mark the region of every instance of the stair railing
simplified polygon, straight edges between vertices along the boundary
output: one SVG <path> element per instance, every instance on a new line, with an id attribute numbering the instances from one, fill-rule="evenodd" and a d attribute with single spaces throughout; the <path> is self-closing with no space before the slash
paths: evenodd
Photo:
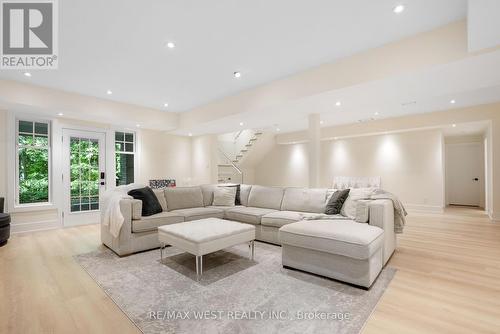
<path id="1" fill-rule="evenodd" d="M 229 163 L 232 167 L 233 168 L 237 171 L 237 173 L 241 175 L 241 181 L 243 184 L 243 173 L 241 169 L 235 164 L 234 163 L 230 157 L 219 147 L 218 149 L 219 151 Z"/>

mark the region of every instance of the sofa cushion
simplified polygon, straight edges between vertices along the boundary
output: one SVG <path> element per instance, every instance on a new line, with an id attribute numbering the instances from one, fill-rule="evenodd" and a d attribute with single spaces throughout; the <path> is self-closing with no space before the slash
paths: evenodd
<path id="1" fill-rule="evenodd" d="M 201 188 L 197 186 L 198 187 L 187 187 L 165 188 L 165 194 L 168 210 L 171 211 L 181 209 L 191 208 L 202 207 L 204 206 L 202 193 Z"/>
<path id="2" fill-rule="evenodd" d="M 139 220 L 132 220 L 132 233 L 138 233 L 143 232 L 152 231 L 156 230 L 159 226 L 184 222 L 184 217 L 178 214 L 170 212 L 162 212 L 157 214 L 145 217 L 143 217 Z"/>
<path id="3" fill-rule="evenodd" d="M 206 185 L 201 185 L 200 187 L 202 191 L 203 201 L 203 206 L 211 206 L 213 202 L 213 194 L 214 190 L 219 186 L 215 184 L 204 184 Z"/>
<path id="4" fill-rule="evenodd" d="M 378 227 L 357 223 L 353 221 L 319 221 L 302 221 L 285 225 L 279 229 L 279 238 L 281 243 L 284 244 L 330 253 L 358 259 L 367 259 L 383 246 L 384 231 Z"/>
<path id="5" fill-rule="evenodd" d="M 305 219 L 303 218 L 319 215 L 316 213 L 312 213 L 292 211 L 277 211 L 264 215 L 261 220 L 261 224 L 264 226 L 270 226 L 279 228 L 287 224 L 293 223 Z"/>
<path id="6" fill-rule="evenodd" d="M 283 188 L 277 187 L 267 187 L 263 186 L 253 185 L 250 191 L 248 202 L 248 206 L 250 207 L 265 208 L 269 209 L 280 210 L 283 197 Z"/>
<path id="7" fill-rule="evenodd" d="M 216 208 L 200 207 L 195 208 L 191 208 L 175 210 L 170 212 L 180 215 L 184 217 L 185 221 L 189 221 L 208 218 L 224 218 L 224 210 Z"/>
<path id="8" fill-rule="evenodd" d="M 225 215 L 226 219 L 257 225 L 261 223 L 261 217 L 272 212 L 276 212 L 277 210 L 262 208 L 252 207 L 248 207 L 238 206 L 240 207 L 235 207 L 231 209 L 226 210 Z"/>
<path id="9" fill-rule="evenodd" d="M 144 217 L 153 215 L 159 213 L 163 211 L 158 199 L 150 187 L 143 187 L 145 188 L 133 189 L 128 192 L 128 195 L 132 196 L 135 199 L 142 201 L 142 210 L 141 215 Z"/>
<path id="10" fill-rule="evenodd" d="M 240 184 L 240 201 L 241 205 L 246 206 L 248 206 L 248 200 L 252 185 L 242 184 Z"/>
<path id="11" fill-rule="evenodd" d="M 281 210 L 286 211 L 314 212 L 319 213 L 325 213 L 325 205 L 327 190 L 325 189 L 292 188 L 286 188 L 284 191 L 283 199 L 281 207 Z"/>

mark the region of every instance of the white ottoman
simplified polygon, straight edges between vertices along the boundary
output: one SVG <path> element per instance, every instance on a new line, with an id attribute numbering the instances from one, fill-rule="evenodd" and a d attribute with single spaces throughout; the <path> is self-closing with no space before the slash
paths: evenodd
<path id="1" fill-rule="evenodd" d="M 158 236 L 161 244 L 160 251 L 163 260 L 163 250 L 166 245 L 171 245 L 196 256 L 196 271 L 198 276 L 201 276 L 203 264 L 203 255 L 242 243 L 248 242 L 250 250 L 250 257 L 253 261 L 254 252 L 255 226 L 217 218 L 208 218 L 199 220 L 180 223 L 162 226 L 158 228 Z"/>
<path id="2" fill-rule="evenodd" d="M 279 229 L 279 238 L 282 245 L 282 266 L 294 268 L 369 288 L 377 277 L 383 266 L 383 251 L 384 231 L 378 227 L 352 221 L 338 220 L 323 220 L 313 221 L 307 220 L 285 225 Z"/>

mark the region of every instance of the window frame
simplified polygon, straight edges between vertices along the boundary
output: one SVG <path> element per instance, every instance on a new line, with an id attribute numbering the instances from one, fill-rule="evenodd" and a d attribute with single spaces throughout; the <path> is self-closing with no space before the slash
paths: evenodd
<path id="1" fill-rule="evenodd" d="M 124 154 L 133 155 L 134 163 L 134 182 L 136 182 L 137 176 L 137 132 L 135 131 L 119 129 L 115 129 L 113 132 L 113 140 L 114 156 L 113 154 L 114 168 L 113 172 L 114 176 L 113 178 L 114 182 L 112 186 L 117 187 L 116 182 L 117 179 L 116 174 L 116 154 Z M 125 140 L 125 134 L 132 134 L 133 151 L 121 151 L 117 150 L 116 145 L 117 142 L 124 144 L 124 150 L 126 146 L 126 143 L 131 143 L 126 141 Z M 124 133 L 124 140 L 122 141 L 116 141 L 116 133 Z"/>
<path id="2" fill-rule="evenodd" d="M 15 177 L 15 188 L 14 207 L 19 208 L 43 206 L 52 205 L 52 124 L 51 120 L 28 117 L 15 117 L 15 135 L 14 139 L 15 141 L 14 145 L 15 161 L 14 171 Z M 44 202 L 26 203 L 20 203 L 19 162 L 19 148 L 26 147 L 38 149 L 46 149 L 48 156 L 48 201 Z M 37 123 L 44 123 L 48 125 L 47 134 L 48 143 L 47 148 L 32 146 L 19 145 L 19 125 L 20 121 L 23 121 Z M 32 133 L 35 135 L 35 132 Z"/>

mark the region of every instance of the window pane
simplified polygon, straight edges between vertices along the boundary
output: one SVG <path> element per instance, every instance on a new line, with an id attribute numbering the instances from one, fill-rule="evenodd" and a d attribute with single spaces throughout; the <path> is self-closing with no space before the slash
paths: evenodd
<path id="1" fill-rule="evenodd" d="M 23 121 L 19 121 L 19 132 L 33 133 L 33 122 Z"/>
<path id="2" fill-rule="evenodd" d="M 48 149 L 28 148 L 20 148 L 18 153 L 19 157 L 19 204 L 38 203 L 49 202 L 49 180 L 48 157 Z"/>
<path id="3" fill-rule="evenodd" d="M 48 138 L 47 136 L 43 136 L 37 135 L 35 136 L 34 145 L 37 146 L 44 147 L 48 147 Z"/>
<path id="4" fill-rule="evenodd" d="M 35 123 L 35 133 L 38 134 L 43 134 L 47 135 L 48 133 L 48 124 L 46 123 L 37 123 L 39 122 Z"/>
<path id="5" fill-rule="evenodd" d="M 124 141 L 124 133 L 122 132 L 115 132 L 115 140 L 118 141 Z"/>
<path id="6" fill-rule="evenodd" d="M 133 144 L 131 143 L 126 143 L 125 146 L 125 151 L 128 152 L 134 152 Z"/>
<path id="7" fill-rule="evenodd" d="M 124 147 L 124 143 L 116 143 L 115 146 L 115 150 L 119 152 L 123 152 L 125 150 Z"/>
<path id="8" fill-rule="evenodd" d="M 76 198 L 71 198 L 71 212 L 77 212 L 81 210 L 80 205 L 80 198 L 78 197 Z"/>
<path id="9" fill-rule="evenodd" d="M 32 135 L 28 135 L 20 134 L 18 138 L 18 141 L 19 145 L 30 146 L 32 146 L 34 142 L 33 137 Z"/>
<path id="10" fill-rule="evenodd" d="M 133 141 L 133 134 L 131 133 L 125 133 L 125 141 L 128 142 L 133 143 L 134 139 Z"/>
<path id="11" fill-rule="evenodd" d="M 116 153 L 116 186 L 122 185 L 126 185 L 134 182 L 134 154 L 130 154 Z"/>

